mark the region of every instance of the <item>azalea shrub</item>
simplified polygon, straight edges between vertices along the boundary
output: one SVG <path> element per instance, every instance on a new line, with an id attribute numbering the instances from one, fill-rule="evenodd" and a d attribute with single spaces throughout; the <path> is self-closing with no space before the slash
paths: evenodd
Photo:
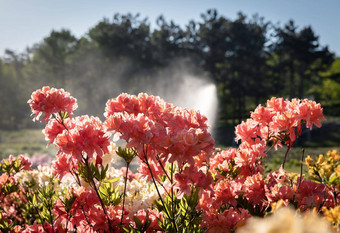
<path id="1" fill-rule="evenodd" d="M 45 87 L 32 93 L 29 102 L 34 120 L 44 121 L 46 125 L 43 133 L 49 145 L 53 144 L 59 150 L 51 166 L 40 166 L 32 170 L 30 159 L 24 156 L 11 156 L 0 163 L 0 228 L 2 232 L 209 232 L 256 232 L 248 223 L 255 218 L 267 219 L 283 206 L 290 207 L 290 211 L 314 213 L 316 219 L 323 217 L 334 230 L 339 230 L 340 156 L 336 150 L 316 158 L 306 157 L 309 175 L 288 173 L 283 169 L 289 152 L 304 128 L 320 127 L 324 117 L 320 104 L 309 100 L 275 98 L 269 99 L 264 107 L 260 105 L 252 112 L 249 119 L 236 126 L 235 131 L 238 147 L 225 150 L 216 148 L 205 117 L 197 111 L 181 108 L 166 102 L 160 98 L 142 93 L 138 95 L 122 94 L 108 101 L 105 108 L 105 122 L 94 116 L 73 116 L 77 106 L 77 100 L 63 89 Z M 264 172 L 262 161 L 269 150 L 279 147 L 286 147 L 286 152 L 281 168 L 269 173 Z M 126 165 L 119 169 L 113 167 L 117 157 L 121 157 Z M 137 172 L 131 172 L 132 161 L 138 161 Z"/>

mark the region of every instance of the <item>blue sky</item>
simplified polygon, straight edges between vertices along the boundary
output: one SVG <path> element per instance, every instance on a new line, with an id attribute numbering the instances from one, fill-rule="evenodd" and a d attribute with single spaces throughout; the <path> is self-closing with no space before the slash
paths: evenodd
<path id="1" fill-rule="evenodd" d="M 173 20 L 178 24 L 184 26 L 191 19 L 200 20 L 200 14 L 211 8 L 217 9 L 219 13 L 230 19 L 234 19 L 240 11 L 250 16 L 256 13 L 275 23 L 277 22 L 286 23 L 289 19 L 293 19 L 300 28 L 304 26 L 311 25 L 314 30 L 320 37 L 320 41 L 322 45 L 329 45 L 330 50 L 340 56 L 340 0 L 286 0 L 282 1 L 274 0 L 205 0 L 170 0 L 166 1 L 162 0 L 43 0 L 0 0 L 0 56 L 4 55 L 4 50 L 8 48 L 20 53 L 26 46 L 30 46 L 41 41 L 44 37 L 48 36 L 52 29 L 59 30 L 63 28 L 68 29 L 77 37 L 84 35 L 87 31 L 105 17 L 110 19 L 116 13 L 140 13 L 142 18 L 148 17 L 152 25 L 159 14 L 163 14 L 167 20 Z"/>

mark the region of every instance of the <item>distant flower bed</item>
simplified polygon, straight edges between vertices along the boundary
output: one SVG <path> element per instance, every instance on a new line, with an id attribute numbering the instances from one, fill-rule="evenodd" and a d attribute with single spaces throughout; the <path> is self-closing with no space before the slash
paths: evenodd
<path id="1" fill-rule="evenodd" d="M 303 127 L 321 126 L 320 121 L 325 120 L 321 106 L 314 101 L 294 99 L 290 101 L 279 98 L 268 99 L 266 106 L 259 105 L 251 114 L 251 118 L 237 126 L 235 132 L 239 147 L 223 150 L 214 147 L 214 140 L 208 130 L 207 118 L 196 111 L 180 108 L 166 102 L 160 98 L 142 93 L 137 96 L 124 94 L 108 101 L 105 110 L 105 123 L 96 117 L 86 115 L 74 117 L 73 112 L 77 107 L 77 100 L 62 89 L 45 87 L 32 93 L 29 103 L 35 120 L 43 120 L 47 124 L 43 132 L 48 143 L 55 145 L 58 150 L 56 157 L 51 166 L 39 166 L 32 171 L 30 159 L 22 155 L 16 158 L 11 156 L 0 164 L 0 228 L 2 232 L 212 232 L 331 232 L 339 229 L 340 219 L 340 154 L 335 150 L 316 158 L 306 157 L 309 176 L 285 172 L 284 167 L 289 151 L 301 133 Z M 262 162 L 268 150 L 279 146 L 288 148 L 280 169 L 264 174 Z M 112 168 L 117 156 L 122 157 L 126 166 L 120 169 Z M 132 161 L 137 159 L 139 163 L 138 170 L 135 174 L 129 169 Z M 125 141 L 124 147 L 117 147 L 115 143 L 118 139 Z M 35 164 L 40 158 L 34 157 Z"/>

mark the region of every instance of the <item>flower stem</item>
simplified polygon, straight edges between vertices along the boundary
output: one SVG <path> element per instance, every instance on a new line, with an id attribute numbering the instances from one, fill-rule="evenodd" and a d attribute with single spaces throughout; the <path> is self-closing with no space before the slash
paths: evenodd
<path id="1" fill-rule="evenodd" d="M 176 212 L 175 209 L 174 200 L 174 196 L 173 181 L 173 171 L 174 167 L 172 162 L 171 164 L 171 171 L 170 176 L 171 180 L 170 178 L 171 186 L 171 200 L 173 216 L 172 215 L 173 219 L 173 222 L 175 222 L 174 219 L 174 213 Z"/>
<path id="2" fill-rule="evenodd" d="M 90 176 L 90 180 L 95 191 L 98 197 L 104 213 L 108 221 L 109 226 L 109 230 L 110 232 L 114 232 L 111 225 L 111 222 L 108 215 L 106 208 L 102 199 L 101 198 L 97 188 L 95 182 L 93 178 L 92 173 L 89 166 L 88 159 L 89 158 L 85 158 L 85 160 L 84 158 L 85 164 L 91 177 Z"/>
<path id="3" fill-rule="evenodd" d="M 127 185 L 127 181 L 128 171 L 130 163 L 128 162 L 127 161 L 126 171 L 124 185 L 123 201 L 122 209 L 122 213 L 121 218 L 120 225 L 122 225 L 123 219 L 124 209 L 125 203 L 126 189 Z"/>
<path id="4" fill-rule="evenodd" d="M 174 224 L 175 232 L 179 232 L 177 230 L 176 223 L 174 219 L 174 218 L 171 217 L 166 208 L 162 197 L 160 193 L 156 182 L 149 163 L 148 161 L 147 154 L 147 149 L 144 150 L 144 145 L 143 147 L 143 151 L 145 159 L 145 162 L 150 172 L 152 179 L 153 182 L 156 189 L 158 195 L 161 201 L 164 208 L 166 214 L 168 218 L 172 220 L 173 224 Z"/>
<path id="5" fill-rule="evenodd" d="M 161 160 L 157 154 L 157 160 L 159 163 L 164 173 L 169 180 L 171 180 L 171 179 L 165 169 L 161 161 Z"/>
<path id="6" fill-rule="evenodd" d="M 288 153 L 290 151 L 291 147 L 290 145 L 289 145 L 285 154 L 284 159 L 282 165 L 283 170 L 285 165 L 285 164 Z"/>
<path id="7" fill-rule="evenodd" d="M 300 178 L 298 186 L 298 191 L 300 186 L 301 185 L 302 179 L 303 166 L 304 156 L 304 154 L 305 150 L 303 147 L 301 161 L 300 174 Z"/>

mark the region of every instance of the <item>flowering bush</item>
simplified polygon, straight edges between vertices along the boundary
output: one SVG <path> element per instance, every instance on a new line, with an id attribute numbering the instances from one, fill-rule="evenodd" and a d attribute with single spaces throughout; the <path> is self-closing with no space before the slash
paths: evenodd
<path id="1" fill-rule="evenodd" d="M 335 152 L 330 152 L 325 156 L 319 156 L 316 163 L 310 156 L 306 160 L 309 171 L 309 177 L 299 174 L 289 174 L 283 169 L 289 151 L 301 133 L 302 127 L 312 129 L 314 125 L 320 127 L 324 118 L 321 106 L 313 101 L 294 99 L 290 101 L 279 98 L 268 99 L 266 106 L 259 106 L 251 114 L 251 118 L 235 127 L 236 139 L 240 143 L 238 148 L 223 150 L 214 147 L 214 140 L 208 130 L 207 119 L 197 111 L 179 108 L 157 97 L 145 94 L 133 95 L 123 94 L 107 102 L 104 115 L 106 119 L 103 123 L 98 117 L 88 116 L 73 117 L 73 112 L 77 106 L 76 100 L 67 92 L 62 89 L 45 87 L 33 93 L 29 103 L 35 120 L 39 120 L 42 115 L 46 125 L 43 132 L 48 143 L 55 145 L 58 150 L 53 166 L 38 166 L 36 170 L 31 170 L 29 160 L 21 155 L 16 159 L 12 156 L 1 163 L 0 190 L 0 228 L 2 232 L 235 232 L 236 228 L 243 232 L 256 232 L 250 227 L 241 228 L 253 217 L 267 217 L 282 206 L 290 206 L 301 213 L 312 211 L 325 217 L 335 229 L 339 229 L 339 168 L 339 155 Z M 287 150 L 282 166 L 276 171 L 266 174 L 263 171 L 262 159 L 272 146 L 286 146 Z M 115 169 L 111 166 L 114 162 L 116 155 L 124 159 L 126 166 L 120 169 Z M 130 170 L 130 164 L 134 159 L 138 159 L 139 165 L 136 174 Z M 118 147 L 113 143 L 117 138 L 125 141 L 124 147 Z"/>

